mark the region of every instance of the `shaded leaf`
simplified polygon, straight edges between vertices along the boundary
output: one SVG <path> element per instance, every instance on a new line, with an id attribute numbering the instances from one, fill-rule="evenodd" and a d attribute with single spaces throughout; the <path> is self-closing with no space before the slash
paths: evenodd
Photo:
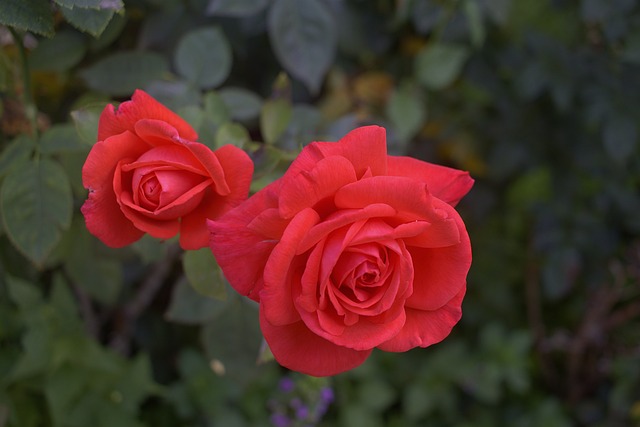
<path id="1" fill-rule="evenodd" d="M 72 9 L 64 7 L 60 8 L 60 9 L 66 20 L 74 26 L 74 27 L 95 37 L 99 37 L 107 27 L 116 12 L 112 9 L 86 9 L 77 7 Z"/>
<path id="2" fill-rule="evenodd" d="M 461 45 L 446 43 L 433 43 L 423 48 L 418 54 L 415 61 L 415 70 L 418 80 L 427 88 L 436 90 L 444 88 L 453 82 L 459 75 L 469 55 L 467 48 Z"/>
<path id="3" fill-rule="evenodd" d="M 122 0 L 52 0 L 57 4 L 63 7 L 71 9 L 76 8 L 104 9 L 119 10 L 124 7 Z"/>
<path id="4" fill-rule="evenodd" d="M 632 155 L 637 145 L 638 134 L 636 124 L 631 120 L 625 117 L 616 116 L 612 119 L 607 121 L 603 129 L 603 138 L 604 146 L 606 151 L 612 159 L 618 162 L 624 162 Z"/>
<path id="5" fill-rule="evenodd" d="M 227 144 L 242 148 L 249 142 L 251 141 L 249 133 L 245 127 L 240 124 L 231 122 L 226 122 L 216 131 L 215 142 L 216 147 L 221 147 Z"/>
<path id="6" fill-rule="evenodd" d="M 46 158 L 30 162 L 25 168 L 12 171 L 4 180 L 0 196 L 0 206 L 6 231 L 14 245 L 35 264 L 41 265 L 49 253 L 61 238 L 63 230 L 69 228 L 72 212 L 72 198 L 70 185 L 66 173 L 59 164 Z"/>
<path id="7" fill-rule="evenodd" d="M 32 69 L 37 70 L 44 70 L 62 72 L 70 69 L 81 61 L 85 54 L 87 49 L 86 43 L 81 35 L 73 31 L 63 31 L 57 32 L 53 38 L 42 40 L 38 45 L 31 53 L 29 59 Z"/>
<path id="8" fill-rule="evenodd" d="M 180 280 L 175 286 L 172 293 L 170 305 L 165 315 L 167 320 L 179 323 L 190 324 L 202 324 L 212 319 L 224 309 L 226 302 L 218 299 L 208 298 L 195 291 L 193 287 L 185 280 Z"/>
<path id="9" fill-rule="evenodd" d="M 263 138 L 269 144 L 273 144 L 282 136 L 288 125 L 292 116 L 292 108 L 291 103 L 283 99 L 277 99 L 265 102 L 262 107 L 260 117 L 260 127 Z"/>
<path id="10" fill-rule="evenodd" d="M 6 174 L 14 168 L 19 167 L 23 168 L 28 164 L 28 160 L 31 156 L 35 147 L 35 141 L 25 134 L 22 134 L 14 139 L 5 147 L 0 156 L 0 178 Z"/>
<path id="11" fill-rule="evenodd" d="M 266 8 L 269 0 L 210 0 L 206 10 L 206 14 L 216 16 L 228 16 L 241 17 L 253 15 Z"/>
<path id="12" fill-rule="evenodd" d="M 74 151 L 87 151 L 92 146 L 79 138 L 78 132 L 72 124 L 59 124 L 51 127 L 41 136 L 40 143 L 40 150 L 42 153 L 49 154 Z"/>
<path id="13" fill-rule="evenodd" d="M 222 89 L 218 92 L 233 119 L 241 121 L 247 121 L 255 118 L 259 115 L 263 100 L 255 93 L 243 88 L 235 87 L 227 87 Z"/>
<path id="14" fill-rule="evenodd" d="M 99 118 L 101 113 L 105 106 L 103 103 L 101 103 L 79 109 L 71 112 L 71 117 L 74 123 L 78 135 L 83 142 L 87 144 L 92 145 L 96 142 L 97 138 Z"/>
<path id="15" fill-rule="evenodd" d="M 220 29 L 216 27 L 209 27 L 195 30 L 188 33 L 180 39 L 175 55 L 174 61 L 178 73 L 201 88 L 210 88 L 220 85 L 228 76 L 231 70 L 232 60 L 231 50 L 228 41 Z"/>
<path id="16" fill-rule="evenodd" d="M 426 104 L 419 90 L 411 84 L 403 84 L 397 90 L 393 92 L 386 107 L 386 111 L 387 115 L 393 124 L 399 138 L 404 141 L 411 139 L 421 128 L 426 118 Z"/>
<path id="17" fill-rule="evenodd" d="M 136 89 L 145 87 L 152 80 L 161 78 L 168 70 L 168 63 L 161 55 L 149 52 L 136 52 L 130 51 L 115 53 L 102 59 L 83 71 L 81 75 L 92 89 L 116 96 L 128 96 Z"/>
<path id="18" fill-rule="evenodd" d="M 54 25 L 52 9 L 48 0 L 3 0 L 2 5 L 2 13 L 0 13 L 0 24 L 6 25 L 27 31 L 50 37 L 54 35 Z"/>
<path id="19" fill-rule="evenodd" d="M 272 47 L 278 59 L 285 69 L 295 77 L 303 82 L 311 92 L 317 93 L 328 70 L 334 58 L 337 41 L 337 34 L 332 16 L 326 5 L 318 0 L 275 0 L 269 12 L 268 21 L 268 32 Z"/>
<path id="20" fill-rule="evenodd" d="M 226 299 L 226 292 L 225 281 L 221 270 L 209 248 L 205 248 L 198 250 L 185 252 L 183 259 L 183 266 L 185 274 L 190 284 L 196 291 L 202 295 L 219 299 Z"/>

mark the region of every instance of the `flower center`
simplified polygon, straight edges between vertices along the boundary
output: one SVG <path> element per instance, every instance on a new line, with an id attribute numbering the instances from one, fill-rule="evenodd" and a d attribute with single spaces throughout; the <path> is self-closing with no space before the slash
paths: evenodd
<path id="1" fill-rule="evenodd" d="M 142 187 L 145 199 L 151 202 L 158 203 L 162 187 L 161 186 L 157 178 L 154 176 L 143 183 Z"/>

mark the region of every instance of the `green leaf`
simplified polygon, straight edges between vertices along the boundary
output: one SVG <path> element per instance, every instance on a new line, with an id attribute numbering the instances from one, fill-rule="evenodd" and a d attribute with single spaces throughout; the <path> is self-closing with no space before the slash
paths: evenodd
<path id="1" fill-rule="evenodd" d="M 8 290 L 8 294 L 11 300 L 19 307 L 23 309 L 28 309 L 33 308 L 38 304 L 42 302 L 42 295 L 38 288 L 32 284 L 22 279 L 9 276 L 5 276 L 4 278 Z"/>
<path id="2" fill-rule="evenodd" d="M 29 31 L 45 36 L 50 37 L 54 35 L 54 23 L 52 9 L 48 0 L 3 0 L 2 11 L 0 14 L 0 23 L 9 26 L 22 30 Z"/>
<path id="3" fill-rule="evenodd" d="M 62 232 L 69 227 L 72 214 L 72 197 L 70 184 L 66 173 L 58 163 L 46 158 L 42 158 L 31 162 L 27 167 L 12 171 L 4 180 L 0 196 L 0 206 L 6 231 L 14 245 L 26 256 L 37 265 L 41 265 L 62 236 Z"/>
<path id="4" fill-rule="evenodd" d="M 104 9 L 119 10 L 124 7 L 122 0 L 54 0 L 54 2 L 63 7 L 71 9 L 76 8 Z"/>
<path id="5" fill-rule="evenodd" d="M 218 16 L 224 16 L 243 17 L 253 15 L 264 9 L 270 0 L 210 0 L 206 12 L 207 15 Z"/>
<path id="6" fill-rule="evenodd" d="M 638 135 L 636 124 L 628 118 L 619 116 L 615 116 L 612 120 L 607 121 L 603 129 L 603 141 L 605 150 L 612 159 L 617 162 L 623 162 L 630 158 L 634 151 L 637 145 Z"/>
<path id="7" fill-rule="evenodd" d="M 59 8 L 66 20 L 76 28 L 93 36 L 96 37 L 100 36 L 107 27 L 116 12 L 112 9 L 88 9 L 76 7 L 71 9 L 64 7 Z"/>
<path id="8" fill-rule="evenodd" d="M 218 126 L 230 120 L 230 113 L 228 108 L 219 92 L 211 91 L 205 94 L 203 101 L 205 113 L 208 121 L 211 121 L 213 125 Z"/>
<path id="9" fill-rule="evenodd" d="M 292 116 L 292 108 L 291 103 L 283 99 L 277 99 L 265 102 L 262 107 L 260 117 L 260 127 L 263 138 L 269 144 L 274 144 L 283 134 L 287 128 Z"/>
<path id="10" fill-rule="evenodd" d="M 170 305 L 165 315 L 168 321 L 187 324 L 202 324 L 212 319 L 220 313 L 226 305 L 226 301 L 222 301 L 218 299 L 208 298 L 195 291 L 193 287 L 185 280 L 181 280 L 175 286 L 172 293 Z"/>
<path id="11" fill-rule="evenodd" d="M 98 129 L 98 125 L 101 112 L 104 110 L 105 104 L 100 103 L 78 109 L 71 112 L 71 117 L 74 123 L 78 135 L 83 142 L 92 146 L 97 141 Z"/>
<path id="12" fill-rule="evenodd" d="M 482 46 L 486 36 L 486 30 L 484 25 L 482 13 L 478 1 L 480 0 L 464 0 L 464 10 L 467 18 L 472 44 L 477 47 Z"/>
<path id="13" fill-rule="evenodd" d="M 76 218 L 65 235 L 64 240 L 69 248 L 64 265 L 66 271 L 75 284 L 84 289 L 94 299 L 108 306 L 115 304 L 122 288 L 123 282 L 123 274 L 121 265 L 117 260 L 109 258 L 97 253 L 97 239 L 90 235 L 86 229 L 82 218 Z"/>
<path id="14" fill-rule="evenodd" d="M 76 151 L 87 151 L 92 146 L 81 140 L 75 128 L 72 124 L 59 124 L 51 127 L 41 136 L 40 143 L 40 149 L 41 153 L 48 154 Z"/>
<path id="15" fill-rule="evenodd" d="M 136 89 L 148 85 L 150 81 L 161 78 L 168 70 L 168 62 L 159 54 L 143 51 L 138 52 L 131 51 L 116 53 L 102 59 L 83 71 L 81 75 L 92 89 L 114 96 L 128 96 Z"/>
<path id="16" fill-rule="evenodd" d="M 222 31 L 216 27 L 199 28 L 188 33 L 180 39 L 175 55 L 174 62 L 178 73 L 194 84 L 201 88 L 211 88 L 220 85 L 228 76 L 231 70 L 232 60 L 231 49 L 227 40 Z"/>
<path id="17" fill-rule="evenodd" d="M 26 135 L 22 134 L 14 139 L 5 147 L 0 156 L 0 178 L 11 171 L 14 168 L 19 167 L 24 168 L 32 154 L 36 144 L 33 139 Z"/>
<path id="18" fill-rule="evenodd" d="M 53 38 L 42 40 L 38 45 L 31 53 L 29 59 L 32 69 L 61 72 L 71 69 L 81 61 L 87 50 L 86 44 L 82 36 L 74 31 L 67 30 L 56 33 Z"/>
<path id="19" fill-rule="evenodd" d="M 190 284 L 196 291 L 202 295 L 219 299 L 226 299 L 226 292 L 225 281 L 221 270 L 209 248 L 205 248 L 198 250 L 185 252 L 183 259 L 183 266 L 185 274 Z"/>
<path id="20" fill-rule="evenodd" d="M 335 53 L 337 41 L 337 33 L 332 15 L 326 4 L 318 0 L 275 0 L 270 9 L 268 17 L 268 32 L 272 47 L 280 63 L 292 75 L 304 83 L 312 93 L 318 93 L 325 75 L 332 63 Z"/>
<path id="21" fill-rule="evenodd" d="M 201 337 L 208 356 L 218 361 L 228 376 L 236 381 L 242 382 L 248 379 L 252 374 L 252 369 L 257 369 L 256 360 L 259 355 L 262 340 L 262 336 L 259 326 L 257 306 L 249 300 L 234 296 L 232 300 L 228 303 L 223 312 L 201 329 Z"/>
<path id="22" fill-rule="evenodd" d="M 225 104 L 229 112 L 232 119 L 240 121 L 248 121 L 258 117 L 263 101 L 258 95 L 244 88 L 227 87 L 222 89 L 218 92 Z"/>
<path id="23" fill-rule="evenodd" d="M 426 118 L 426 103 L 420 91 L 413 84 L 407 83 L 400 86 L 397 90 L 393 92 L 386 106 L 386 112 L 393 125 L 400 140 L 406 141 L 412 138 L 422 127 Z"/>
<path id="24" fill-rule="evenodd" d="M 240 124 L 231 122 L 226 122 L 216 131 L 215 142 L 216 147 L 221 147 L 228 144 L 241 148 L 245 147 L 247 143 L 251 141 L 249 133 L 245 127 Z"/>
<path id="25" fill-rule="evenodd" d="M 418 54 L 415 61 L 415 72 L 418 79 L 426 88 L 437 90 L 445 88 L 453 82 L 459 75 L 469 55 L 467 48 L 463 46 L 449 43 L 432 43 L 423 48 Z"/>

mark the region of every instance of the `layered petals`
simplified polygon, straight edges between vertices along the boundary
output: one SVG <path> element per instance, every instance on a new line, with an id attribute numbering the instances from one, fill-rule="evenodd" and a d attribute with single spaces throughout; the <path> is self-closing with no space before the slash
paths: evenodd
<path id="1" fill-rule="evenodd" d="M 195 141 L 197 134 L 185 121 L 142 91 L 136 91 L 131 100 L 123 103 L 116 109 L 110 105 L 105 108 L 99 122 L 98 141 L 91 150 L 83 168 L 83 184 L 89 191 L 89 196 L 82 209 L 89 231 L 109 246 L 120 247 L 134 242 L 145 233 L 161 239 L 168 239 L 181 232 L 180 243 L 184 249 L 198 249 L 209 244 L 209 236 L 206 220 L 220 216 L 247 198 L 254 165 L 245 153 L 237 147 L 223 147 L 215 152 Z"/>

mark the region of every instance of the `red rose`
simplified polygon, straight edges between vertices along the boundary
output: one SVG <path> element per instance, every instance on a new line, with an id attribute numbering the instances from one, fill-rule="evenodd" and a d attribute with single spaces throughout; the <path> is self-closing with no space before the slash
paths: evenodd
<path id="1" fill-rule="evenodd" d="M 206 146 L 195 141 L 199 136 L 186 122 L 143 91 L 137 90 L 130 101 L 122 103 L 117 109 L 108 104 L 100 116 L 97 142 L 90 151 L 82 170 L 83 183 L 90 193 L 82 208 L 88 230 L 110 247 L 121 247 L 137 241 L 145 232 L 159 239 L 168 239 L 180 232 L 180 245 L 185 249 L 198 249 L 208 245 L 209 235 L 206 225 L 206 218 L 216 218 L 241 202 L 247 197 L 254 165 L 245 152 L 235 146 L 225 146 L 213 152 Z"/>
<path id="2" fill-rule="evenodd" d="M 466 277 L 471 261 L 471 247 L 465 225 L 453 207 L 472 187 L 473 181 L 467 173 L 410 158 L 386 155 L 385 129 L 373 126 L 356 129 L 336 143 L 316 142 L 306 146 L 284 176 L 217 220 L 208 222 L 212 234 L 211 247 L 228 280 L 237 291 L 259 302 L 261 329 L 277 361 L 288 368 L 315 376 L 334 375 L 362 364 L 374 348 L 395 352 L 428 346 L 444 339 L 461 317 L 461 303 L 466 290 Z"/>

